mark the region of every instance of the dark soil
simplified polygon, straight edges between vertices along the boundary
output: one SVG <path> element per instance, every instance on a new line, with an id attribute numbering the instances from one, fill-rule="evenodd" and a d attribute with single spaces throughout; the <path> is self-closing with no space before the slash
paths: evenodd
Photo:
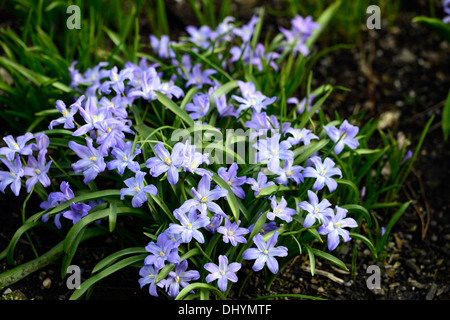
<path id="1" fill-rule="evenodd" d="M 381 270 L 381 290 L 369 290 L 365 283 L 370 275 L 366 271 L 368 266 L 374 264 L 367 248 L 362 243 L 358 243 L 355 277 L 323 260 L 316 259 L 316 274 L 311 276 L 308 259 L 304 255 L 294 260 L 280 274 L 267 292 L 265 288 L 263 274 L 251 273 L 240 297 L 235 291 L 231 298 L 246 299 L 275 294 L 301 294 L 335 300 L 343 299 L 352 300 L 441 300 L 450 298 L 449 260 L 450 226 L 449 202 L 450 186 L 450 143 L 444 142 L 440 125 L 443 102 L 450 87 L 450 45 L 426 27 L 410 22 L 415 13 L 402 11 L 392 28 L 383 25 L 382 29 L 373 31 L 363 30 L 359 44 L 355 49 L 337 51 L 327 55 L 320 60 L 314 76 L 317 85 L 329 79 L 332 85 L 340 85 L 350 88 L 351 92 L 340 92 L 332 95 L 325 106 L 327 113 L 332 114 L 335 110 L 342 116 L 354 114 L 355 110 L 368 109 L 370 115 L 382 118 L 387 128 L 391 130 L 399 140 L 409 136 L 413 150 L 425 124 L 432 115 L 436 116 L 409 178 L 400 194 L 402 201 L 412 199 L 413 203 L 392 230 L 386 262 L 379 265 Z M 59 264 L 53 264 L 48 267 L 31 275 L 3 291 L 3 298 L 8 299 L 67 300 L 71 293 L 60 279 Z M 137 269 L 132 269 L 110 277 L 99 283 L 90 299 L 152 299 L 145 288 L 141 290 L 138 285 Z M 108 238 L 87 241 L 74 258 L 82 269 L 84 275 L 88 275 L 98 259 L 115 249 Z M 4 248 L 20 224 L 20 198 L 16 203 L 2 201 L 0 248 Z M 16 249 L 16 259 L 20 262 L 33 257 L 25 237 Z M 342 247 L 339 257 L 350 267 L 352 257 L 352 244 Z M 241 277 L 251 270 L 249 266 L 243 269 Z"/>

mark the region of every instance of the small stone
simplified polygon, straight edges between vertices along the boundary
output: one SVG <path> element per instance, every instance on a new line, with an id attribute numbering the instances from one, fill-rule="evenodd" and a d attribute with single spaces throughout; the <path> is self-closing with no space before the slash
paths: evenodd
<path id="1" fill-rule="evenodd" d="M 51 279 L 47 277 L 43 282 L 42 284 L 45 289 L 49 289 L 51 286 Z"/>
<path id="2" fill-rule="evenodd" d="M 431 286 L 431 287 L 428 293 L 427 294 L 425 299 L 428 300 L 433 300 L 434 297 L 436 293 L 438 287 L 435 282 Z"/>

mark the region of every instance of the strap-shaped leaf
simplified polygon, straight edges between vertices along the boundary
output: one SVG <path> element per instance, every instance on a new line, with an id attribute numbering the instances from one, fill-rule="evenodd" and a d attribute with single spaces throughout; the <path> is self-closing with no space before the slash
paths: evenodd
<path id="1" fill-rule="evenodd" d="M 193 120 L 184 109 L 182 109 L 175 103 L 165 95 L 163 93 L 156 91 L 157 98 L 160 102 L 177 116 L 183 120 L 187 126 L 191 127 L 195 125 Z"/>

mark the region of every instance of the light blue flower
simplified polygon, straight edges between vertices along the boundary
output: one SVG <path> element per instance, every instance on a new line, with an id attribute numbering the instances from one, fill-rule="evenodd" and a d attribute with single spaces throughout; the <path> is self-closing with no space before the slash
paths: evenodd
<path id="1" fill-rule="evenodd" d="M 212 263 L 208 263 L 204 265 L 205 269 L 210 272 L 205 279 L 207 283 L 209 283 L 215 280 L 218 280 L 218 286 L 221 291 L 224 292 L 227 290 L 228 281 L 235 282 L 239 281 L 237 276 L 236 272 L 240 270 L 242 264 L 235 262 L 228 264 L 228 258 L 224 255 L 219 255 L 219 265 Z"/>
<path id="2" fill-rule="evenodd" d="M 245 250 L 242 256 L 243 260 L 256 260 L 251 268 L 255 271 L 259 271 L 266 265 L 271 272 L 275 274 L 278 272 L 279 268 L 278 262 L 274 257 L 285 257 L 288 253 L 288 249 L 283 246 L 274 247 L 278 239 L 278 231 L 275 231 L 271 238 L 270 237 L 266 243 L 263 237 L 260 233 L 254 236 L 253 240 L 257 248 L 250 248 Z"/>
<path id="3" fill-rule="evenodd" d="M 151 184 L 144 186 L 144 176 L 147 174 L 141 171 L 137 171 L 135 177 L 128 178 L 124 182 L 127 186 L 127 188 L 122 188 L 120 191 L 120 199 L 123 200 L 126 195 L 133 195 L 132 202 L 132 206 L 136 208 L 137 207 L 142 207 L 143 203 L 147 201 L 146 193 L 149 193 L 153 195 L 157 195 L 157 190 L 155 186 Z"/>

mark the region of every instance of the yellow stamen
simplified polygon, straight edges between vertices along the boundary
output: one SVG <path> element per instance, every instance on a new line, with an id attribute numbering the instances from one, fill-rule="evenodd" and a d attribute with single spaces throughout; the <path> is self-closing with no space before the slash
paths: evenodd
<path id="1" fill-rule="evenodd" d="M 18 151 L 19 147 L 17 143 L 13 143 L 15 144 L 13 145 L 15 149 L 17 149 Z"/>
<path id="2" fill-rule="evenodd" d="M 201 202 L 206 202 L 207 200 L 206 196 L 205 198 L 204 196 L 201 200 L 203 201 Z"/>
<path id="3" fill-rule="evenodd" d="M 17 176 L 14 174 L 16 173 L 11 172 L 10 171 L 10 175 L 13 177 Z"/>
<path id="4" fill-rule="evenodd" d="M 160 255 L 160 256 L 164 256 L 164 254 L 161 250 Z"/>
<path id="5" fill-rule="evenodd" d="M 291 171 L 289 171 L 288 175 L 292 175 L 294 173 Z"/>
<path id="6" fill-rule="evenodd" d="M 42 172 L 38 169 L 35 169 L 35 171 L 38 175 L 39 174 Z"/>
<path id="7" fill-rule="evenodd" d="M 258 188 L 259 191 L 263 190 L 261 189 L 263 188 Z"/>
<path id="8" fill-rule="evenodd" d="M 224 275 L 225 273 L 225 271 L 223 270 L 221 270 L 221 274 Z"/>
<path id="9" fill-rule="evenodd" d="M 188 225 L 189 230 L 190 229 L 192 228 L 192 224 L 190 222 Z"/>
<path id="10" fill-rule="evenodd" d="M 273 149 L 272 152 L 273 154 L 277 154 L 277 150 L 275 149 Z"/>
<path id="11" fill-rule="evenodd" d="M 125 155 L 123 158 L 124 161 L 127 161 L 127 157 Z"/>
<path id="12" fill-rule="evenodd" d="M 227 183 L 230 185 L 232 185 L 232 182 L 230 181 Z"/>
<path id="13" fill-rule="evenodd" d="M 234 234 L 232 233 L 234 232 L 230 231 L 228 233 L 230 236 Z"/>
<path id="14" fill-rule="evenodd" d="M 268 254 L 268 251 L 266 250 L 264 250 L 263 253 Z"/>
<path id="15" fill-rule="evenodd" d="M 301 132 L 298 136 L 299 139 L 302 138 L 302 135 Z"/>
<path id="16" fill-rule="evenodd" d="M 118 79 L 117 75 L 114 75 L 113 78 L 114 81 L 118 81 Z"/>
<path id="17" fill-rule="evenodd" d="M 325 175 L 326 174 L 326 170 L 323 170 L 322 173 L 322 175 Z"/>
<path id="18" fill-rule="evenodd" d="M 62 113 L 64 116 L 67 115 L 67 111 L 65 110 L 63 110 Z"/>
<path id="19" fill-rule="evenodd" d="M 111 132 L 112 129 L 109 127 L 108 126 L 106 130 L 108 133 Z"/>
<path id="20" fill-rule="evenodd" d="M 97 158 L 93 156 L 89 158 L 91 159 L 89 160 L 96 161 L 97 159 Z"/>
<path id="21" fill-rule="evenodd" d="M 138 191 L 141 189 L 137 186 L 133 188 L 137 191 Z"/>

